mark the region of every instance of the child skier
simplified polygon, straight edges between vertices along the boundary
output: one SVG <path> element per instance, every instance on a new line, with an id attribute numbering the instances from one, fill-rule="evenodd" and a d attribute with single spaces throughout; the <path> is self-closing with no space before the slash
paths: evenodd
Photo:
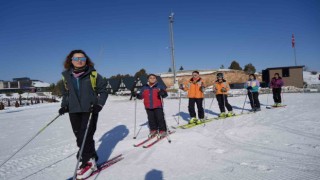
<path id="1" fill-rule="evenodd" d="M 259 99 L 258 98 L 259 94 L 258 90 L 259 91 L 260 82 L 257 80 L 255 75 L 254 74 L 250 74 L 249 76 L 249 80 L 245 83 L 244 88 L 246 88 L 248 91 L 248 95 L 250 102 L 250 106 L 251 104 L 252 111 L 261 111 Z"/>
<path id="2" fill-rule="evenodd" d="M 204 118 L 203 100 L 204 96 L 204 83 L 200 76 L 198 71 L 193 71 L 192 73 L 192 77 L 188 82 L 181 86 L 180 85 L 180 89 L 185 90 L 183 91 L 188 91 L 189 102 L 188 107 L 189 113 L 191 118 L 189 122 L 189 124 L 196 123 L 196 124 L 200 124 Z M 197 104 L 198 112 L 198 117 L 199 119 L 196 118 L 195 105 L 196 104 Z"/>
<path id="3" fill-rule="evenodd" d="M 273 78 L 272 79 L 270 84 L 270 88 L 272 88 L 273 94 L 274 103 L 276 104 L 272 105 L 276 107 L 281 106 L 281 89 L 284 84 L 283 80 L 282 79 L 279 75 L 279 73 L 275 73 Z"/>
<path id="4" fill-rule="evenodd" d="M 223 73 L 218 73 L 217 76 L 217 80 L 214 82 L 213 87 L 213 91 L 216 95 L 216 98 L 218 102 L 221 113 L 220 113 L 219 117 L 230 117 L 235 115 L 235 114 L 232 107 L 228 102 L 227 98 L 227 94 L 230 89 L 230 87 L 228 83 L 226 81 L 223 76 Z M 225 107 L 227 108 L 228 112 L 226 115 L 225 111 Z"/>
<path id="5" fill-rule="evenodd" d="M 150 130 L 148 137 L 153 137 L 158 136 L 158 138 L 163 138 L 167 136 L 167 126 L 165 120 L 163 109 L 162 98 L 164 98 L 168 96 L 168 95 L 164 87 L 159 84 L 158 85 L 157 79 L 155 74 L 152 74 L 148 75 L 148 83 L 143 86 L 138 94 L 134 94 L 134 96 L 136 95 L 138 99 L 144 99 L 144 103 L 148 118 L 148 122 Z"/>

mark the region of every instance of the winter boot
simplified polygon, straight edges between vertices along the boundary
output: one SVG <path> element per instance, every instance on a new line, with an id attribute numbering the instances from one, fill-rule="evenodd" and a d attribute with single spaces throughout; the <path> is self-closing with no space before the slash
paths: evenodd
<path id="1" fill-rule="evenodd" d="M 158 139 L 161 139 L 167 136 L 169 134 L 165 131 L 160 131 L 158 135 Z"/>
<path id="2" fill-rule="evenodd" d="M 158 131 L 156 130 L 150 130 L 150 132 L 148 136 L 148 138 L 152 138 L 156 136 L 158 133 Z"/>
<path id="3" fill-rule="evenodd" d="M 235 113 L 233 111 L 229 111 L 227 115 L 227 117 L 235 116 Z"/>
<path id="4" fill-rule="evenodd" d="M 93 172 L 97 170 L 97 166 L 96 163 L 95 158 L 90 158 L 88 162 L 84 163 L 80 166 L 80 169 L 78 173 L 77 171 L 77 179 L 84 179 L 90 176 Z"/>
<path id="5" fill-rule="evenodd" d="M 192 117 L 189 122 L 189 124 L 192 124 L 197 122 L 199 120 L 197 118 L 193 117 Z"/>
<path id="6" fill-rule="evenodd" d="M 202 120 L 200 119 L 196 119 L 194 123 L 199 124 L 203 123 L 202 122 Z"/>
<path id="7" fill-rule="evenodd" d="M 219 114 L 220 119 L 221 118 L 225 118 L 226 117 L 226 113 L 224 112 L 223 112 Z"/>

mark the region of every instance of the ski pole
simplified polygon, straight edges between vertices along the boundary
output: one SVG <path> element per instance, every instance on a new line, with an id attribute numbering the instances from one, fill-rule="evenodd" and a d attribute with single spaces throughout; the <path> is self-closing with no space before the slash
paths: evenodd
<path id="1" fill-rule="evenodd" d="M 177 124 L 179 125 L 179 121 L 181 113 L 181 90 L 179 90 L 179 111 Z"/>
<path id="2" fill-rule="evenodd" d="M 256 107 L 254 99 L 253 93 L 250 89 L 249 93 L 250 92 L 252 100 L 252 106 L 254 110 L 254 113 L 256 108 L 254 107 Z"/>
<path id="3" fill-rule="evenodd" d="M 243 114 L 243 112 L 246 100 L 248 95 L 246 93 L 246 95 L 242 109 L 241 114 Z"/>
<path id="4" fill-rule="evenodd" d="M 78 166 L 82 155 L 86 139 L 89 127 L 91 122 L 92 116 L 92 111 L 89 116 L 89 117 L 85 133 L 83 139 L 82 144 L 80 150 L 80 151 L 77 162 L 74 173 L 73 180 L 76 180 Z"/>
<path id="5" fill-rule="evenodd" d="M 163 113 L 164 121 L 166 125 L 167 129 L 167 136 L 166 137 L 169 143 L 171 143 L 170 135 L 169 131 L 170 133 L 170 131 L 167 125 L 166 121 L 164 108 L 164 104 L 162 96 L 160 96 L 161 101 L 163 109 Z"/>
<path id="6" fill-rule="evenodd" d="M 214 94 L 208 109 L 206 113 L 205 119 L 208 119 L 208 110 L 210 110 L 213 104 L 213 103 L 215 96 Z"/>
<path id="7" fill-rule="evenodd" d="M 269 92 L 268 91 L 267 98 L 267 107 L 269 105 L 268 100 L 269 96 Z"/>
<path id="8" fill-rule="evenodd" d="M 281 100 L 283 105 L 284 103 L 284 96 L 283 95 L 284 93 L 281 88 Z"/>
<path id="9" fill-rule="evenodd" d="M 45 126 L 41 129 L 40 130 L 37 134 L 33 136 L 30 140 L 19 149 L 11 156 L 0 165 L 0 167 L 6 163 L 8 161 L 15 155 L 20 151 L 28 144 L 37 136 L 42 132 L 52 123 L 60 116 L 60 114 L 58 115 Z"/>
<path id="10" fill-rule="evenodd" d="M 270 92 L 271 93 L 269 89 L 268 88 L 267 99 L 267 103 L 266 108 L 269 108 L 269 104 L 268 101 Z"/>
<path id="11" fill-rule="evenodd" d="M 135 102 L 135 107 L 134 120 L 134 135 L 133 139 L 136 139 L 136 118 L 137 104 L 137 99 L 136 96 L 134 100 Z"/>

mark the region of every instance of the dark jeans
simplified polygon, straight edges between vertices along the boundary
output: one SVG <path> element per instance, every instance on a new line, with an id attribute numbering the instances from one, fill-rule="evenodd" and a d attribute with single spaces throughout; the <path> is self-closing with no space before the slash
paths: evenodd
<path id="1" fill-rule="evenodd" d="M 273 90 L 273 98 L 275 103 L 281 103 L 281 88 L 275 88 L 271 89 Z"/>
<path id="2" fill-rule="evenodd" d="M 91 113 L 84 112 L 82 113 L 69 113 L 70 120 L 72 127 L 74 133 L 76 137 L 77 147 L 78 145 L 79 149 L 77 156 L 78 157 L 83 140 L 90 114 Z M 92 119 L 91 117 L 90 125 L 88 130 L 86 139 L 82 154 L 81 161 L 82 163 L 86 163 L 90 158 L 95 157 L 98 161 L 98 157 L 95 148 L 95 142 L 93 138 L 96 130 L 96 127 L 98 118 L 98 114 L 92 114 Z"/>
<path id="3" fill-rule="evenodd" d="M 196 117 L 195 106 L 196 103 L 197 105 L 198 113 L 198 117 L 199 119 L 203 119 L 204 117 L 203 101 L 203 98 L 189 98 L 189 103 L 188 108 L 191 119 L 192 118 Z"/>
<path id="4" fill-rule="evenodd" d="M 218 94 L 217 93 L 216 98 L 218 102 L 219 108 L 221 112 L 225 112 L 225 107 L 226 107 L 228 111 L 232 111 L 233 110 L 232 106 L 228 103 L 227 95 L 222 94 Z"/>
<path id="5" fill-rule="evenodd" d="M 248 95 L 250 102 L 251 108 L 253 109 L 260 108 L 260 103 L 258 98 L 259 94 L 258 92 L 252 92 L 248 91 Z"/>
<path id="6" fill-rule="evenodd" d="M 155 109 L 146 109 L 147 115 L 148 117 L 148 121 L 150 130 L 156 130 L 163 131 L 167 131 L 166 121 L 165 123 L 163 108 L 157 108 Z"/>

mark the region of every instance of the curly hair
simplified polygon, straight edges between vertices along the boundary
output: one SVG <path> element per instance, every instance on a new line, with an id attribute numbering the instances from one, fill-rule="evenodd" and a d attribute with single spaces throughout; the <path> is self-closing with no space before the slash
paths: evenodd
<path id="1" fill-rule="evenodd" d="M 91 66 L 89 67 L 93 67 L 94 65 L 94 64 L 87 54 L 82 50 L 74 50 L 70 52 L 67 56 L 64 62 L 64 67 L 67 71 L 68 70 L 73 67 L 72 60 L 73 55 L 77 53 L 79 53 L 83 54 L 86 58 L 87 59 L 86 61 L 86 65 Z"/>

